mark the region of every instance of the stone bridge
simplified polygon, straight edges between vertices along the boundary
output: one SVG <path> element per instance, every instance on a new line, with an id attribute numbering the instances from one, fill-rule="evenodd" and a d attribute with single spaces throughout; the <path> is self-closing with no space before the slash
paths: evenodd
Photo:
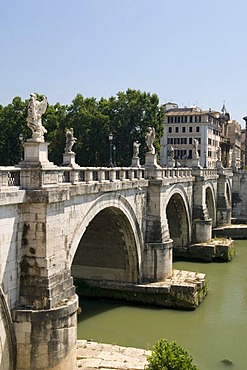
<path id="1" fill-rule="evenodd" d="M 0 167 L 0 276 L 1 280 L 0 295 L 0 327 L 1 339 L 0 346 L 0 370 L 51 370 L 68 369 L 72 370 L 76 368 L 76 335 L 78 302 L 72 277 L 98 281 L 110 281 L 136 284 L 160 281 L 172 275 L 172 246 L 185 246 L 195 242 L 201 242 L 209 240 L 212 234 L 212 226 L 230 224 L 231 218 L 232 172 L 221 168 L 216 169 L 188 168 L 162 168 L 156 165 L 154 161 L 142 167 L 110 168 L 87 168 L 76 166 L 72 159 L 70 165 L 58 167 L 48 161 L 45 143 L 36 143 L 35 159 L 30 157 L 28 142 L 25 149 L 25 159 L 16 167 Z"/>

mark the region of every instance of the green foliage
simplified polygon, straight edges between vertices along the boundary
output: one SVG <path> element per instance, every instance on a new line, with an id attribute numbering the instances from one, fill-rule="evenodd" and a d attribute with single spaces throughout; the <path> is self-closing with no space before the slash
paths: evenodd
<path id="1" fill-rule="evenodd" d="M 11 165 L 16 164 L 20 161 L 21 155 L 21 146 L 19 142 L 19 135 L 22 131 L 24 138 L 29 130 L 26 123 L 27 111 L 27 102 L 22 102 L 21 97 L 15 97 L 11 103 L 5 107 L 0 107 L 0 165 Z"/>
<path id="2" fill-rule="evenodd" d="M 152 354 L 147 358 L 148 362 L 146 369 L 151 370 L 199 370 L 196 366 L 192 364 L 193 359 L 192 358 L 185 349 L 174 342 L 168 343 L 168 341 L 164 339 L 160 339 L 160 340 L 156 342 L 153 348 Z"/>
<path id="3" fill-rule="evenodd" d="M 116 147 L 116 165 L 121 166 L 130 166 L 133 153 L 133 142 L 137 140 L 141 143 L 140 152 L 141 163 L 144 163 L 144 156 L 146 151 L 145 136 L 147 127 L 151 126 L 155 128 L 156 133 L 155 144 L 157 154 L 159 154 L 160 146 L 160 139 L 162 134 L 164 114 L 163 108 L 159 106 L 158 95 L 129 89 L 125 92 L 118 92 L 116 96 L 108 99 L 101 98 L 98 102 L 95 98 L 84 98 L 81 94 L 77 95 L 70 105 L 49 104 L 45 113 L 42 117 L 42 123 L 47 130 L 45 141 L 50 143 L 49 148 L 49 160 L 59 165 L 62 163 L 62 156 L 64 152 L 66 137 L 66 129 L 72 127 L 77 140 L 72 150 L 76 153 L 76 162 L 82 166 L 109 166 L 109 142 L 108 135 L 112 131 L 114 139 L 113 143 Z M 14 165 L 19 163 L 21 147 L 18 138 L 21 131 L 25 141 L 33 135 L 26 122 L 28 101 L 22 102 L 20 98 L 16 96 L 11 103 L 5 107 L 0 106 L 0 165 Z M 44 97 L 37 94 L 38 100 Z"/>

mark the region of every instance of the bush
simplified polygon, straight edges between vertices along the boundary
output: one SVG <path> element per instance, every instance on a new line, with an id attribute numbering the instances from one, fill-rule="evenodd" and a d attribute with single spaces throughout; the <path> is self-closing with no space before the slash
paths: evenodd
<path id="1" fill-rule="evenodd" d="M 147 359 L 148 363 L 147 370 L 200 370 L 196 366 L 192 364 L 193 359 L 192 358 L 185 349 L 174 342 L 168 343 L 168 341 L 164 339 L 160 339 L 160 340 L 156 342 L 153 348 L 152 353 Z"/>

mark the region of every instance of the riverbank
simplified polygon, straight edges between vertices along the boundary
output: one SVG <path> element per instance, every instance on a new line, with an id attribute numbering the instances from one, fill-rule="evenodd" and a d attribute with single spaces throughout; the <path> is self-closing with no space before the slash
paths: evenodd
<path id="1" fill-rule="evenodd" d="M 122 347 L 117 345 L 105 344 L 84 340 L 77 340 L 77 369 L 84 370 L 98 369 L 113 370 L 143 370 L 147 362 L 146 357 L 152 353 L 151 352 L 143 349 L 134 348 L 130 347 Z"/>

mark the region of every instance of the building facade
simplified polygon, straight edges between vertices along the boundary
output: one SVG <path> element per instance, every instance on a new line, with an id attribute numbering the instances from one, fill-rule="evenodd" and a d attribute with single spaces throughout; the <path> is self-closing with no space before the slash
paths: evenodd
<path id="1" fill-rule="evenodd" d="M 241 143 L 241 125 L 235 120 L 229 120 L 228 123 L 228 136 L 231 144 L 232 152 L 232 165 L 235 167 L 239 168 L 242 166 Z"/>
<path id="2" fill-rule="evenodd" d="M 162 166 L 169 166 L 169 161 L 171 149 L 174 153 L 175 166 L 188 167 L 192 166 L 193 149 L 196 141 L 198 147 L 199 163 L 201 167 L 215 168 L 217 160 L 219 160 L 219 147 L 220 149 L 220 158 L 224 163 L 224 167 L 228 167 L 230 164 L 231 145 L 228 136 L 228 122 L 230 117 L 224 106 L 221 112 L 215 111 L 211 109 L 203 110 L 196 106 L 180 108 L 176 103 L 166 103 L 164 106 L 166 114 L 164 122 L 164 134 L 161 141 L 161 155 L 160 162 Z"/>

